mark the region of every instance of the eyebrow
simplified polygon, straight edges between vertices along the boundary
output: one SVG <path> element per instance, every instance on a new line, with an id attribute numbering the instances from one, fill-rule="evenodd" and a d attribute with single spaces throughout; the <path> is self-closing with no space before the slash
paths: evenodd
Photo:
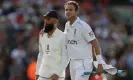
<path id="1" fill-rule="evenodd" d="M 68 9 L 64 9 L 67 10 L 72 10 L 72 8 Z"/>

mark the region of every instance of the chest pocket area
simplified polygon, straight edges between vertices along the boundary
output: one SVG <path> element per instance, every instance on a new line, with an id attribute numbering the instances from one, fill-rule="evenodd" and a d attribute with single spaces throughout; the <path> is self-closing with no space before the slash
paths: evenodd
<path id="1" fill-rule="evenodd" d="M 82 34 L 80 30 L 81 29 L 73 29 L 73 40 L 80 41 L 82 38 Z"/>
<path id="2" fill-rule="evenodd" d="M 59 41 L 57 42 L 55 41 L 54 45 L 52 47 L 52 52 L 55 53 L 60 54 L 61 50 L 60 42 Z"/>

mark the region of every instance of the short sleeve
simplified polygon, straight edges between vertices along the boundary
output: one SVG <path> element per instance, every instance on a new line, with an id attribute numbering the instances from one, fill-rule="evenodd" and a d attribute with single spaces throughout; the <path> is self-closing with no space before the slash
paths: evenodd
<path id="1" fill-rule="evenodd" d="M 90 26 L 86 24 L 86 25 L 83 26 L 81 30 L 82 30 L 83 36 L 87 42 L 89 42 L 95 39 L 96 38 L 93 31 L 92 30 Z"/>

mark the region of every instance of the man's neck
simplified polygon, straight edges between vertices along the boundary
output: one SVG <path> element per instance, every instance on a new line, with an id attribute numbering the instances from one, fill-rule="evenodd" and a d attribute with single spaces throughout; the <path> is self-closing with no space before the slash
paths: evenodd
<path id="1" fill-rule="evenodd" d="M 48 38 L 50 38 L 56 29 L 55 27 L 52 31 L 48 32 Z"/>
<path id="2" fill-rule="evenodd" d="M 70 21 L 70 25 L 72 25 L 77 18 L 77 16 L 73 17 L 73 18 L 68 21 Z"/>

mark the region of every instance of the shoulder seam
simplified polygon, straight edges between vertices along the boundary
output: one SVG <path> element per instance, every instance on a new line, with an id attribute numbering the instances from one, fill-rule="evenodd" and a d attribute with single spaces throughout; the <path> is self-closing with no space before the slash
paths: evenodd
<path id="1" fill-rule="evenodd" d="M 84 25 L 80 22 L 82 21 L 76 22 L 82 26 Z"/>

